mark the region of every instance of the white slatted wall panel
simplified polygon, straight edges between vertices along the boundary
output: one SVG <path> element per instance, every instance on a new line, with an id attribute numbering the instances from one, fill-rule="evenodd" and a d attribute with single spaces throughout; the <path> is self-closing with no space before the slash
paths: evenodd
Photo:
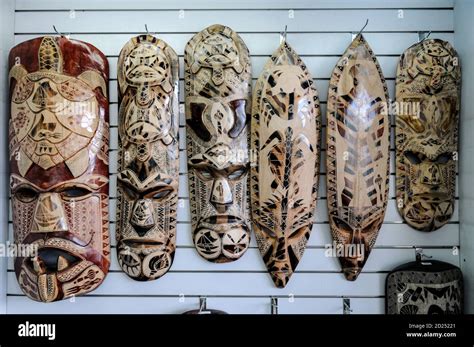
<path id="1" fill-rule="evenodd" d="M 15 16 L 15 42 L 19 43 L 39 35 L 53 34 L 52 25 L 62 32 L 71 33 L 71 37 L 92 43 L 106 54 L 110 63 L 111 166 L 110 210 L 112 241 L 115 233 L 115 218 L 117 131 L 117 87 L 116 72 L 117 58 L 122 45 L 133 36 L 143 32 L 145 23 L 180 54 L 180 69 L 182 77 L 184 46 L 194 34 L 210 24 L 219 23 L 228 25 L 241 34 L 251 53 L 254 80 L 258 77 L 266 60 L 279 45 L 279 32 L 288 24 L 288 40 L 306 62 L 315 80 L 325 114 L 328 83 L 334 65 L 351 40 L 351 32 L 357 32 L 369 17 L 365 36 L 378 57 L 390 90 L 390 96 L 394 98 L 394 81 L 398 56 L 418 39 L 418 31 L 432 31 L 431 36 L 454 42 L 453 2 L 448 0 L 412 1 L 294 1 L 223 1 L 102 1 L 17 0 Z M 357 282 L 349 282 L 344 279 L 336 259 L 325 257 L 324 246 L 331 242 L 327 214 L 325 192 L 325 150 L 323 145 L 321 184 L 315 225 L 305 255 L 286 289 L 275 288 L 260 257 L 254 239 L 247 254 L 237 262 L 226 264 L 212 264 L 200 258 L 192 246 L 187 185 L 184 118 L 181 114 L 180 143 L 181 152 L 177 250 L 172 270 L 161 279 L 145 283 L 133 281 L 120 271 L 113 248 L 111 270 L 102 286 L 91 294 L 68 301 L 50 304 L 40 304 L 27 299 L 17 285 L 11 259 L 8 265 L 7 312 L 12 313 L 177 313 L 198 307 L 198 296 L 207 296 L 208 306 L 232 313 L 270 313 L 270 296 L 279 296 L 279 313 L 342 313 L 342 297 L 350 297 L 354 313 L 384 313 L 384 283 L 387 272 L 397 265 L 414 259 L 413 246 L 421 246 L 435 258 L 459 265 L 459 257 L 452 249 L 459 246 L 459 218 L 457 210 L 451 222 L 440 230 L 429 234 L 415 231 L 403 223 L 396 210 L 394 195 L 394 169 L 392 164 L 390 200 L 386 217 L 375 248 Z M 182 78 L 180 82 L 180 101 L 184 100 Z M 11 222 L 8 237 L 12 238 Z"/>

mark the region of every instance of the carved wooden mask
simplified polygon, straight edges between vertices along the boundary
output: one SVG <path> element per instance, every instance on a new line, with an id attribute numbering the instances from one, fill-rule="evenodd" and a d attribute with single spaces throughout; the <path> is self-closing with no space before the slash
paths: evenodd
<path id="1" fill-rule="evenodd" d="M 355 280 L 361 271 L 375 242 L 384 217 L 387 204 L 389 183 L 389 143 L 390 121 L 388 113 L 388 92 L 382 72 L 372 51 L 360 33 L 353 41 L 336 65 L 330 81 L 327 108 L 327 199 L 330 227 L 337 249 L 337 253 L 346 279 Z"/>
<path id="2" fill-rule="evenodd" d="M 119 264 L 130 277 L 137 280 L 151 280 L 161 277 L 170 269 L 176 248 L 176 211 L 178 199 L 179 157 L 178 138 L 179 117 L 178 108 L 178 56 L 170 46 L 163 41 L 149 35 L 142 35 L 132 38 L 123 48 L 118 59 L 118 76 L 120 103 L 119 114 L 119 157 L 118 180 L 117 225 L 117 250 Z"/>
<path id="3" fill-rule="evenodd" d="M 10 73 L 11 116 L 9 126 L 12 206 L 15 243 L 37 247 L 37 256 L 30 257 L 18 256 L 15 260 L 15 271 L 21 288 L 28 297 L 39 301 L 50 302 L 89 292 L 101 284 L 109 268 L 108 199 L 108 141 L 109 137 L 107 87 L 108 77 L 108 63 L 106 57 L 96 48 L 84 42 L 55 37 L 41 37 L 19 44 L 11 50 L 9 59 Z"/>
<path id="4" fill-rule="evenodd" d="M 252 151 L 258 156 L 255 164 L 251 168 L 251 193 L 253 224 L 257 242 L 264 261 L 276 286 L 284 287 L 295 270 L 302 256 L 311 231 L 316 204 L 318 185 L 320 146 L 320 112 L 318 95 L 311 76 L 301 59 L 287 43 L 283 43 L 275 52 L 265 66 L 257 82 L 253 95 L 251 129 L 251 141 Z"/>
<path id="5" fill-rule="evenodd" d="M 449 221 L 454 211 L 456 179 L 456 164 L 461 83 L 461 71 L 456 52 L 448 42 L 436 39 L 430 39 L 414 45 L 407 49 L 401 57 L 398 65 L 396 85 L 396 97 L 398 109 L 396 116 L 396 159 L 397 205 L 401 214 L 407 223 L 417 230 L 432 231 L 438 229 Z"/>
<path id="6" fill-rule="evenodd" d="M 443 314 L 463 314 L 464 297 L 463 278 L 462 272 L 458 267 L 444 262 L 432 260 L 422 262 L 418 261 L 401 265 L 388 274 L 386 281 L 386 314 L 400 314 L 407 315 L 422 314 L 420 315 L 432 314 L 436 315 Z"/>
<path id="7" fill-rule="evenodd" d="M 229 28 L 221 25 L 213 25 L 196 34 L 187 44 L 185 50 L 185 77 L 188 172 L 193 240 L 199 255 L 212 262 L 228 262 L 240 258 L 248 248 L 250 238 L 248 181 L 249 159 L 248 148 L 249 136 L 248 121 L 250 112 L 251 74 L 249 52 L 241 38 Z"/>

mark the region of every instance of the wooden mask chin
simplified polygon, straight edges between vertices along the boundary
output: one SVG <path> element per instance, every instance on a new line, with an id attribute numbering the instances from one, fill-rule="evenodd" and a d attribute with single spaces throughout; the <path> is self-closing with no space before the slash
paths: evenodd
<path id="1" fill-rule="evenodd" d="M 118 59 L 118 76 L 120 101 L 119 116 L 119 157 L 117 221 L 118 261 L 124 272 L 132 278 L 138 280 L 154 280 L 165 274 L 171 268 L 176 246 L 176 211 L 178 199 L 179 156 L 178 139 L 178 57 L 174 50 L 163 41 L 149 35 L 143 35 L 132 38 L 123 48 Z"/>
<path id="2" fill-rule="evenodd" d="M 432 231 L 441 227 L 449 221 L 454 211 L 456 178 L 456 164 L 460 102 L 461 72 L 456 52 L 448 42 L 432 39 L 414 45 L 406 50 L 400 59 L 397 73 L 396 90 L 397 105 L 396 120 L 396 159 L 397 205 L 402 216 L 413 228 L 424 231 Z"/>
<path id="3" fill-rule="evenodd" d="M 248 116 L 250 112 L 251 75 L 249 52 L 241 38 L 229 28 L 221 25 L 213 25 L 196 34 L 188 43 L 185 50 L 185 91 L 189 188 L 193 239 L 198 253 L 204 258 L 213 262 L 228 262 L 240 258 L 247 250 L 250 240 L 248 178 L 249 162 L 248 145 L 249 141 Z"/>
<path id="4" fill-rule="evenodd" d="M 21 288 L 26 295 L 35 300 L 49 302 L 87 293 L 101 284 L 109 268 L 108 199 L 108 142 L 109 138 L 107 89 L 108 75 L 108 62 L 104 55 L 90 44 L 61 37 L 41 37 L 17 45 L 11 50 L 9 59 L 10 73 L 11 116 L 9 124 L 11 185 L 14 237 L 15 243 L 25 247 L 25 252 L 15 257 L 15 271 Z"/>

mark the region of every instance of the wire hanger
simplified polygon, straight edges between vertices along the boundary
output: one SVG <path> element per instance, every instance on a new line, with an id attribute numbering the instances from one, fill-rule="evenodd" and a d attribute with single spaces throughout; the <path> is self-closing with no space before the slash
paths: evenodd
<path id="1" fill-rule="evenodd" d="M 147 24 L 144 24 L 145 28 L 145 31 L 147 35 L 155 35 L 158 33 L 154 32 L 149 32 L 149 30 Z"/>
<path id="2" fill-rule="evenodd" d="M 282 44 L 286 42 L 287 38 L 287 25 L 285 25 L 284 31 L 280 33 L 280 44 Z"/>
<path id="3" fill-rule="evenodd" d="M 420 43 L 427 39 L 431 34 L 432 32 L 431 30 L 425 35 L 426 32 L 418 32 L 418 43 Z"/>
<path id="4" fill-rule="evenodd" d="M 52 25 L 53 29 L 57 35 L 62 36 L 60 37 L 64 37 L 68 39 L 70 38 L 70 33 L 66 34 L 64 34 L 60 32 L 56 29 L 55 25 Z"/>
<path id="5" fill-rule="evenodd" d="M 361 34 L 368 24 L 369 23 L 369 19 L 367 18 L 365 23 L 364 25 L 357 34 L 353 33 L 351 33 L 352 35 L 352 40 L 354 40 L 357 36 Z"/>

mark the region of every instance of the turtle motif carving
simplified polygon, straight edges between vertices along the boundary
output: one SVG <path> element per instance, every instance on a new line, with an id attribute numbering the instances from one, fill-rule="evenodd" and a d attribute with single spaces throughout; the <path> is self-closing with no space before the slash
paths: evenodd
<path id="1" fill-rule="evenodd" d="M 397 71 L 396 94 L 398 109 L 396 116 L 396 185 L 397 205 L 400 213 L 406 222 L 415 229 L 423 231 L 432 231 L 440 228 L 449 221 L 454 211 L 456 180 L 456 163 L 457 155 L 461 84 L 461 70 L 456 51 L 448 42 L 437 39 L 427 39 L 408 48 L 400 58 Z"/>
<path id="2" fill-rule="evenodd" d="M 121 51 L 118 62 L 118 74 L 120 106 L 119 111 L 118 197 L 117 214 L 117 252 L 119 264 L 126 274 L 137 280 L 154 280 L 164 275 L 172 266 L 176 245 L 176 212 L 178 201 L 179 153 L 178 142 L 178 69 L 178 56 L 170 46 L 163 41 L 150 35 L 140 35 L 129 40 Z"/>
<path id="3" fill-rule="evenodd" d="M 100 285 L 108 271 L 109 265 L 108 204 L 108 104 L 107 97 L 108 63 L 104 55 L 96 48 L 84 42 L 54 37 L 41 37 L 17 45 L 10 51 L 11 113 L 9 125 L 12 208 L 15 244 L 28 246 L 32 253 L 27 255 L 19 254 L 15 259 L 15 271 L 21 288 L 26 295 L 35 300 L 49 302 L 89 292 Z"/>
<path id="4" fill-rule="evenodd" d="M 187 138 L 188 173 L 193 240 L 199 254 L 207 260 L 218 263 L 233 261 L 241 257 L 248 248 L 250 239 L 249 194 L 248 185 L 249 173 L 249 126 L 251 94 L 251 76 L 249 52 L 241 38 L 229 28 L 221 25 L 213 25 L 196 34 L 187 44 L 185 50 L 185 103 Z"/>

